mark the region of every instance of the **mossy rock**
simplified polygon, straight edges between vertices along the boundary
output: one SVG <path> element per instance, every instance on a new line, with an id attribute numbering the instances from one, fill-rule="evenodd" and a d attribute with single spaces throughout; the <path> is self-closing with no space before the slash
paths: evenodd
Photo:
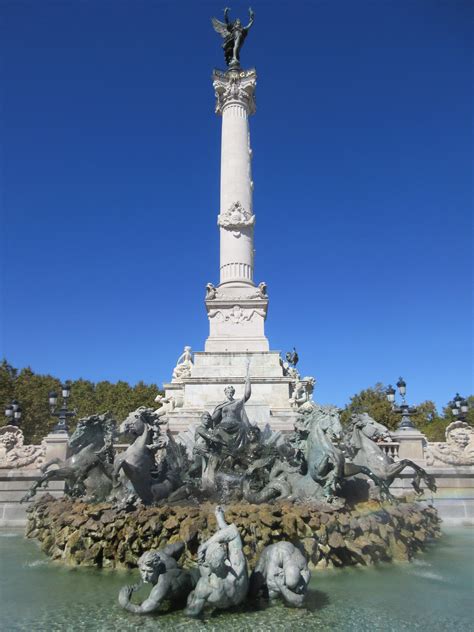
<path id="1" fill-rule="evenodd" d="M 254 566 L 264 546 L 283 540 L 291 541 L 304 549 L 312 569 L 354 564 L 370 564 L 382 560 L 408 560 L 428 542 L 439 535 L 439 519 L 435 509 L 414 503 L 383 506 L 378 502 L 368 501 L 351 508 L 347 506 L 335 507 L 322 503 L 311 505 L 297 505 L 287 502 L 270 505 L 233 504 L 226 508 L 226 519 L 235 524 L 240 531 L 250 568 Z M 115 509 L 108 503 L 97 505 L 43 497 L 28 512 L 27 535 L 39 539 L 43 549 L 47 554 L 68 564 L 114 568 L 133 568 L 143 551 L 162 547 L 169 543 L 184 541 L 186 546 L 183 560 L 186 565 L 193 565 L 199 545 L 217 530 L 213 504 L 207 503 L 199 507 L 173 506 L 148 507 L 130 513 Z"/>

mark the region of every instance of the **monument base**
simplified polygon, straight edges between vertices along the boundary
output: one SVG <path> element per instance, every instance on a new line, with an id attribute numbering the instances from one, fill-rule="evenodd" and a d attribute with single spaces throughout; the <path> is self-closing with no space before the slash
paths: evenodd
<path id="1" fill-rule="evenodd" d="M 235 400 L 243 396 L 247 363 L 250 362 L 250 374 L 252 394 L 245 406 L 250 423 L 255 424 L 262 428 L 269 423 L 274 431 L 279 430 L 285 432 L 291 431 L 297 416 L 297 409 L 293 408 L 289 402 L 295 379 L 284 374 L 279 351 L 243 352 L 230 351 L 210 352 L 195 352 L 191 376 L 164 385 L 166 398 L 173 398 L 175 407 L 167 413 L 171 432 L 177 433 L 187 429 L 190 424 L 199 422 L 201 414 L 205 411 L 212 412 L 217 405 L 225 400 L 224 388 L 231 384 L 235 389 Z"/>

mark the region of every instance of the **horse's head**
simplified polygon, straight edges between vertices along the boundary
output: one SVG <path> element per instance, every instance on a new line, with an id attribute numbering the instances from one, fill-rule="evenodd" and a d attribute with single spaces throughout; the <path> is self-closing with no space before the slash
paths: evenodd
<path id="1" fill-rule="evenodd" d="M 358 429 L 369 439 L 376 442 L 381 441 L 386 441 L 391 439 L 390 433 L 384 425 L 376 421 L 366 412 L 363 412 L 352 415 L 350 427 L 353 429 Z"/>
<path id="2" fill-rule="evenodd" d="M 307 418 L 307 427 L 310 429 L 318 430 L 326 435 L 326 437 L 331 443 L 335 443 L 339 442 L 342 436 L 343 429 L 340 420 L 338 408 L 333 406 L 321 406 L 312 402 L 312 411 Z"/>
<path id="3" fill-rule="evenodd" d="M 142 406 L 129 414 L 119 427 L 119 434 L 127 434 L 135 438 L 143 434 L 146 428 L 152 425 L 163 423 L 153 409 Z"/>
<path id="4" fill-rule="evenodd" d="M 109 412 L 101 415 L 96 414 L 82 418 L 78 422 L 74 432 L 69 439 L 69 447 L 75 454 L 91 444 L 95 448 L 100 448 L 106 443 L 111 443 L 115 432 L 115 421 L 109 416 Z"/>

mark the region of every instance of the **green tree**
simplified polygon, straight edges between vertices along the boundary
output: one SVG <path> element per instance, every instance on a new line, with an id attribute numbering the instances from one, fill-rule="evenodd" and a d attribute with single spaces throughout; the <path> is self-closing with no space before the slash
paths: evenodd
<path id="1" fill-rule="evenodd" d="M 367 412 L 372 418 L 388 427 L 391 431 L 396 430 L 400 421 L 400 415 L 394 412 L 386 397 L 386 387 L 378 382 L 374 387 L 368 388 L 353 396 L 341 414 L 341 420 L 345 424 L 349 421 L 352 414 L 358 412 Z M 411 417 L 413 423 L 420 431 L 424 433 L 429 441 L 445 441 L 445 430 L 448 424 L 456 419 L 447 405 L 440 416 L 433 401 L 428 400 L 415 405 L 415 411 Z M 474 395 L 466 398 L 470 410 L 466 415 L 466 421 L 474 427 Z"/>
<path id="2" fill-rule="evenodd" d="M 14 398 L 15 379 L 17 374 L 17 370 L 12 367 L 8 363 L 4 358 L 0 365 L 0 401 L 6 405 L 4 406 L 9 405 Z"/>
<path id="3" fill-rule="evenodd" d="M 348 403 L 341 414 L 341 420 L 343 424 L 347 424 L 353 413 L 366 412 L 375 420 L 384 425 L 391 430 L 395 429 L 400 421 L 399 415 L 393 412 L 391 405 L 386 396 L 386 388 L 382 383 L 377 383 L 374 387 L 368 388 L 353 396 Z"/>
<path id="4" fill-rule="evenodd" d="M 49 375 L 36 375 L 29 366 L 19 372 L 15 380 L 14 391 L 15 397 L 20 403 L 22 410 L 21 426 L 23 430 L 25 438 L 25 443 L 39 443 L 53 428 L 56 423 L 55 419 L 51 417 L 48 402 L 48 395 L 51 390 L 59 391 L 60 387 L 60 380 Z"/>
<path id="5" fill-rule="evenodd" d="M 457 416 L 453 415 L 451 407 L 447 404 L 443 409 L 442 415 L 435 418 L 428 424 L 421 428 L 421 431 L 425 433 L 429 441 L 445 441 L 445 433 L 447 426 L 458 418 Z M 466 399 L 468 406 L 468 412 L 465 414 L 464 419 L 469 425 L 474 427 L 474 396 L 470 394 Z"/>
<path id="6" fill-rule="evenodd" d="M 18 400 L 22 408 L 21 426 L 25 437 L 25 443 L 39 443 L 54 427 L 58 420 L 51 415 L 49 407 L 49 393 L 52 389 L 58 393 L 58 408 L 61 404 L 61 381 L 53 376 L 36 374 L 28 367 L 19 371 L 4 360 L 0 363 L 0 405 L 6 406 L 14 399 Z M 142 381 L 133 386 L 124 381 L 120 381 L 114 384 L 107 381 L 101 381 L 96 384 L 82 378 L 71 382 L 71 396 L 67 407 L 77 410 L 77 417 L 68 419 L 68 426 L 72 432 L 75 428 L 78 419 L 96 413 L 111 412 L 120 423 L 133 410 L 142 405 L 150 407 L 156 407 L 154 399 L 160 392 L 156 384 L 146 384 Z M 8 420 L 1 414 L 0 425 L 5 425 Z"/>

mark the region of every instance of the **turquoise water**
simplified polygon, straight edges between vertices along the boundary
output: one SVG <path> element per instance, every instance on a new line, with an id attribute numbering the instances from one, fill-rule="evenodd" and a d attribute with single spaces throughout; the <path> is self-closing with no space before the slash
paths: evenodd
<path id="1" fill-rule="evenodd" d="M 439 542 L 411 563 L 381 565 L 375 568 L 354 568 L 314 573 L 305 610 L 293 610 L 280 605 L 267 607 L 266 603 L 245 612 L 208 614 L 203 622 L 188 620 L 180 611 L 140 617 L 121 610 L 116 601 L 118 591 L 121 586 L 136 580 L 135 573 L 81 569 L 67 569 L 50 562 L 33 541 L 25 540 L 20 533 L 0 530 L 0 630 L 9 632 L 76 631 L 182 630 L 233 631 L 339 631 L 350 632 L 447 631 L 466 632 L 474 629 L 474 529 L 447 530 Z"/>

